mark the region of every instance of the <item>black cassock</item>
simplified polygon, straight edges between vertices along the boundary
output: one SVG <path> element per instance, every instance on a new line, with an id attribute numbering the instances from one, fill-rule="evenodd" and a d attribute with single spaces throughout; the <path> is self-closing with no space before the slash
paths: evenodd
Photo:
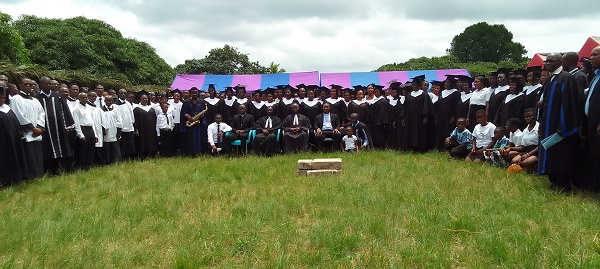
<path id="1" fill-rule="evenodd" d="M 273 107 L 273 115 L 279 117 L 281 120 L 280 114 L 279 116 L 280 111 L 279 102 L 277 101 L 275 101 L 272 103 L 265 102 L 265 110 L 269 109 L 267 108 L 269 107 Z"/>
<path id="2" fill-rule="evenodd" d="M 401 105 L 398 99 L 393 99 L 388 101 L 388 107 L 387 112 L 388 116 L 388 129 L 386 142 L 386 146 L 391 149 L 395 149 L 398 148 L 397 137 L 397 132 L 399 123 L 397 121 L 398 116 Z"/>
<path id="3" fill-rule="evenodd" d="M 405 102 L 406 98 L 405 96 L 401 96 L 399 97 L 397 106 L 398 106 L 397 110 L 396 123 L 396 139 L 395 137 L 396 144 L 396 148 L 401 150 L 405 149 L 406 141 L 405 131 L 406 127 L 402 125 L 402 118 L 405 112 Z"/>
<path id="4" fill-rule="evenodd" d="M 61 158 L 71 157 L 73 154 L 67 135 L 66 128 L 72 126 L 74 122 L 72 115 L 65 99 L 60 97 L 57 93 L 51 92 L 49 97 L 41 93 L 36 96 L 44 109 L 46 116 L 46 129 L 43 135 L 44 160 L 56 159 Z"/>
<path id="5" fill-rule="evenodd" d="M 435 148 L 439 150 L 444 150 L 445 148 L 444 144 L 445 140 L 449 135 L 455 127 L 456 118 L 455 115 L 459 102 L 461 102 L 461 94 L 457 91 L 452 91 L 446 90 L 441 93 L 438 99 L 436 108 L 435 113 L 436 122 L 435 139 Z"/>
<path id="6" fill-rule="evenodd" d="M 356 100 L 352 100 L 348 105 L 347 110 L 347 114 L 346 118 L 350 120 L 350 116 L 353 112 L 358 114 L 358 120 L 364 123 L 371 124 L 367 121 L 369 121 L 368 106 L 369 106 L 367 102 L 363 99 L 362 101 Z"/>
<path id="7" fill-rule="evenodd" d="M 237 113 L 237 108 L 236 103 L 234 98 L 230 100 L 225 99 L 220 101 L 217 105 L 218 111 L 222 116 L 222 121 L 228 124 L 229 125 L 231 125 L 233 118 Z"/>
<path id="8" fill-rule="evenodd" d="M 471 94 L 466 94 L 466 95 L 461 93 L 460 97 L 457 101 L 456 109 L 455 110 L 455 120 L 462 117 L 463 118 L 467 119 L 468 114 L 470 105 L 470 100 Z"/>
<path id="9" fill-rule="evenodd" d="M 206 98 L 208 99 L 204 99 L 205 103 L 208 108 L 207 112 L 205 114 L 205 118 L 207 125 L 207 126 L 212 123 L 214 122 L 214 118 L 216 114 L 221 113 L 220 111 L 219 113 L 219 103 L 222 101 L 216 98 L 210 99 Z M 185 121 L 185 118 L 182 118 L 182 121 Z"/>
<path id="10" fill-rule="evenodd" d="M 257 103 L 254 101 L 248 103 L 248 108 L 247 112 L 252 115 L 254 119 L 259 119 L 267 115 L 267 107 L 264 102 Z"/>
<path id="11" fill-rule="evenodd" d="M 511 99 L 507 103 L 508 98 L 514 97 L 508 94 L 506 98 L 501 104 L 498 111 L 496 118 L 493 122 L 497 122 L 496 126 L 504 127 L 509 118 L 518 118 L 521 122 L 521 126 L 518 128 L 521 129 L 524 127 L 524 102 L 525 94 L 519 94 L 519 95 Z"/>
<path id="12" fill-rule="evenodd" d="M 0 172 L 0 183 L 2 186 L 13 184 L 22 179 L 28 178 L 28 168 L 23 146 L 22 137 L 20 130 L 21 126 L 16 116 L 12 110 L 10 110 L 6 113 L 0 111 Z"/>
<path id="13" fill-rule="evenodd" d="M 429 95 L 425 92 L 421 92 L 421 94 L 413 97 L 410 93 L 406 96 L 404 112 L 402 116 L 405 122 L 405 128 L 404 133 L 406 142 L 405 147 L 417 150 L 425 150 L 427 147 L 427 125 L 423 125 L 423 118 L 429 116 L 432 111 L 432 104 Z"/>
<path id="14" fill-rule="evenodd" d="M 254 143 L 253 147 L 257 155 L 271 156 L 280 150 L 280 144 L 277 140 L 277 135 L 278 130 L 282 128 L 282 123 L 280 118 L 276 116 L 271 116 L 271 126 L 266 126 L 269 116 L 265 116 L 257 120 L 254 127 L 256 131 L 256 135 L 254 139 Z M 268 130 L 268 136 L 263 133 L 264 129 Z"/>
<path id="15" fill-rule="evenodd" d="M 305 103 L 304 101 L 300 106 L 301 110 L 301 114 L 305 115 L 310 121 L 311 122 L 311 126 L 314 126 L 316 118 L 317 115 L 322 113 L 322 106 L 320 102 L 316 99 L 313 99 L 313 101 L 309 101 L 308 99 L 305 99 Z"/>
<path id="16" fill-rule="evenodd" d="M 137 131 L 139 135 L 135 138 L 137 152 L 139 156 L 147 156 L 156 153 L 158 150 L 158 141 L 156 129 L 156 124 L 157 118 L 155 109 L 150 107 L 147 111 L 141 107 L 137 107 L 133 110 L 135 121 L 134 126 Z"/>
<path id="17" fill-rule="evenodd" d="M 283 120 L 282 125 L 285 131 L 284 138 L 284 152 L 289 153 L 301 151 L 306 151 L 308 147 L 308 132 L 311 128 L 311 124 L 309 119 L 305 116 L 301 114 L 297 114 L 298 116 L 298 123 L 294 124 L 294 114 L 288 116 Z M 292 128 L 299 128 L 301 129 L 299 133 L 293 133 L 290 129 Z"/>
<path id="18" fill-rule="evenodd" d="M 368 105 L 368 115 L 369 129 L 372 139 L 372 144 L 374 148 L 382 149 L 386 147 L 386 142 L 388 123 L 389 120 L 388 115 L 388 108 L 389 104 L 386 98 L 380 96 L 380 99 Z"/>
<path id="19" fill-rule="evenodd" d="M 543 92 L 544 98 L 542 106 L 542 114 L 539 127 L 540 141 L 560 131 L 561 135 L 564 139 L 547 150 L 540 145 L 538 154 L 539 158 L 538 165 L 538 174 L 542 175 L 545 174 L 549 175 L 551 181 L 555 184 L 562 187 L 568 187 L 576 171 L 578 143 L 579 114 L 576 109 L 577 108 L 578 94 L 571 74 L 567 72 L 563 71 L 552 79 L 548 78 L 543 88 Z"/>
<path id="20" fill-rule="evenodd" d="M 508 89 L 498 93 L 497 94 L 495 90 L 490 96 L 488 107 L 488 116 L 487 114 L 488 121 L 493 123 L 497 126 L 500 126 L 494 121 L 496 118 L 496 116 L 501 105 L 504 101 L 506 96 L 510 93 Z M 471 111 L 471 113 L 475 112 L 477 111 Z"/>
<path id="21" fill-rule="evenodd" d="M 299 104 L 299 102 L 297 100 L 293 99 L 284 99 L 280 101 L 279 106 L 279 116 L 281 119 L 285 119 L 288 116 L 292 114 L 293 114 L 292 109 L 291 107 L 293 103 Z"/>
<path id="22" fill-rule="evenodd" d="M 541 87 L 535 88 L 537 89 L 530 92 L 529 91 L 529 95 L 526 90 L 524 93 L 525 95 L 523 105 L 524 103 L 524 109 L 531 108 L 536 108 L 537 103 L 539 102 L 541 93 L 541 88 L 543 87 L 539 86 Z"/>

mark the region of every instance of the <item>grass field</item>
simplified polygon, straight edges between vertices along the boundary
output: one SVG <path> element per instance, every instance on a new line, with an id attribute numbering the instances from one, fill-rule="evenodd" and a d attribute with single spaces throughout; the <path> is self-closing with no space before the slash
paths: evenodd
<path id="1" fill-rule="evenodd" d="M 342 268 L 373 268 L 377 267 L 420 268 L 600 268 L 600 201 L 590 194 L 558 194 L 549 190 L 547 179 L 523 174 L 511 175 L 492 167 L 454 161 L 441 154 L 410 155 L 391 151 L 379 151 L 343 156 L 344 174 L 321 177 L 296 177 L 296 160 L 301 158 L 336 157 L 335 153 L 279 156 L 270 159 L 253 156 L 235 159 L 202 157 L 194 159 L 175 158 L 130 162 L 54 178 L 46 178 L 0 191 L 0 264 L 4 267 L 82 267 L 89 268 L 176 267 L 183 268 L 216 267 L 300 268 L 307 267 Z"/>

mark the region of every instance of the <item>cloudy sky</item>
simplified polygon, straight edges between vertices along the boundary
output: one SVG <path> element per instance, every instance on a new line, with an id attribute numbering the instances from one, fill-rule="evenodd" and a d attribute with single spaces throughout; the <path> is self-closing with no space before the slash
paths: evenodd
<path id="1" fill-rule="evenodd" d="M 578 51 L 589 36 L 600 36 L 597 24 L 600 13 L 596 0 L 565 1 L 555 8 L 552 3 L 560 1 L 518 0 L 490 1 L 460 0 L 412 1 L 383 0 L 353 1 L 331 0 L 288 0 L 282 1 L 252 0 L 197 1 L 193 0 L 52 0 L 0 0 L 0 11 L 9 14 L 16 20 L 21 13 L 50 18 L 66 18 L 81 16 L 102 20 L 112 25 L 125 36 L 148 42 L 172 66 L 182 63 L 187 59 L 202 58 L 212 49 L 228 44 L 237 47 L 241 52 L 249 54 L 251 60 L 267 66 L 271 62 L 280 63 L 288 72 L 307 71 L 335 72 L 356 71 L 370 71 L 384 64 L 405 61 L 415 57 L 443 56 L 453 37 L 469 26 L 482 20 L 492 24 L 504 24 L 514 35 L 514 40 L 523 44 L 531 57 L 535 52 Z"/>

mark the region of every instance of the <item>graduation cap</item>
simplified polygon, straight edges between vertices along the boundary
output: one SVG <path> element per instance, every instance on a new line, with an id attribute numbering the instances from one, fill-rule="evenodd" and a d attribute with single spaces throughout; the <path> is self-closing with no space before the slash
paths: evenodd
<path id="1" fill-rule="evenodd" d="M 432 83 L 431 84 L 435 86 L 438 86 L 443 87 L 444 83 L 445 82 L 434 80 L 430 82 Z"/>
<path id="2" fill-rule="evenodd" d="M 356 85 L 351 87 L 355 88 L 354 89 L 354 91 L 363 90 L 363 92 L 366 88 L 364 86 L 360 85 Z"/>
<path id="3" fill-rule="evenodd" d="M 318 89 L 320 87 L 317 85 L 306 85 L 303 87 L 307 90 L 311 89 L 314 90 Z"/>
<path id="4" fill-rule="evenodd" d="M 497 70 L 497 74 L 506 74 L 504 75 L 509 76 L 511 72 L 511 68 L 500 68 Z"/>
<path id="5" fill-rule="evenodd" d="M 458 75 L 458 80 L 464 83 L 468 83 L 469 84 L 473 83 L 474 79 L 468 76 L 464 75 Z"/>
<path id="6" fill-rule="evenodd" d="M 244 85 L 239 84 L 235 86 L 235 90 L 237 91 L 240 90 L 244 90 L 244 91 L 246 90 L 246 86 Z"/>
<path id="7" fill-rule="evenodd" d="M 296 86 L 297 89 L 303 88 L 307 88 L 307 85 L 306 85 L 302 83 L 297 85 Z"/>
<path id="8" fill-rule="evenodd" d="M 319 86 L 318 89 L 319 92 L 324 92 L 328 95 L 330 94 L 330 90 L 326 87 L 322 86 Z"/>
<path id="9" fill-rule="evenodd" d="M 194 91 L 192 90 L 197 91 L 198 91 L 200 90 L 196 87 L 193 87 L 188 90 L 190 91 Z"/>
<path id="10" fill-rule="evenodd" d="M 330 86 L 331 90 L 332 89 L 334 88 L 340 90 L 344 87 L 340 86 L 342 85 L 332 84 Z"/>
<path id="11" fill-rule="evenodd" d="M 425 81 L 425 75 L 421 75 L 417 76 L 413 78 L 412 79 L 413 82 L 421 82 Z"/>
<path id="12" fill-rule="evenodd" d="M 456 75 L 450 74 L 446 74 L 448 75 L 444 75 L 446 76 L 446 80 L 452 80 L 456 81 L 458 78 L 458 76 Z"/>
<path id="13" fill-rule="evenodd" d="M 525 69 L 520 68 L 512 70 L 512 74 L 517 75 L 522 75 L 520 76 L 526 77 L 527 75 L 527 71 Z"/>
<path id="14" fill-rule="evenodd" d="M 375 90 L 383 90 L 384 86 L 380 85 L 372 84 L 372 86 L 373 86 Z"/>
<path id="15" fill-rule="evenodd" d="M 225 93 L 231 92 L 232 94 L 233 92 L 233 87 L 229 86 L 227 87 L 225 87 Z"/>
<path id="16" fill-rule="evenodd" d="M 397 90 L 401 88 L 402 84 L 402 83 L 397 81 L 393 81 L 392 83 L 391 81 L 389 88 Z"/>
<path id="17" fill-rule="evenodd" d="M 212 89 L 215 90 L 216 90 L 216 84 L 208 84 L 208 90 Z"/>

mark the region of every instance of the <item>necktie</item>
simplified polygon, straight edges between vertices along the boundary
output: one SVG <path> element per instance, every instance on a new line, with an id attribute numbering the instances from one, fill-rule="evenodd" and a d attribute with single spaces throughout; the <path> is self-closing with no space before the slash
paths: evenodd
<path id="1" fill-rule="evenodd" d="M 217 142 L 220 143 L 221 143 L 221 139 L 222 138 L 218 137 L 218 135 L 220 131 L 220 124 L 217 124 Z"/>
<path id="2" fill-rule="evenodd" d="M 590 97 L 592 96 L 594 89 L 600 79 L 600 70 L 596 70 L 595 74 L 597 75 L 595 77 L 589 88 L 587 97 L 585 105 L 585 112 L 586 116 L 588 116 L 589 108 Z"/>
<path id="3" fill-rule="evenodd" d="M 167 126 L 169 126 L 169 121 L 167 113 L 164 113 L 164 115 L 166 119 Z"/>
<path id="4" fill-rule="evenodd" d="M 295 114 L 294 117 L 293 125 L 295 126 L 299 125 L 298 116 L 299 115 Z"/>

